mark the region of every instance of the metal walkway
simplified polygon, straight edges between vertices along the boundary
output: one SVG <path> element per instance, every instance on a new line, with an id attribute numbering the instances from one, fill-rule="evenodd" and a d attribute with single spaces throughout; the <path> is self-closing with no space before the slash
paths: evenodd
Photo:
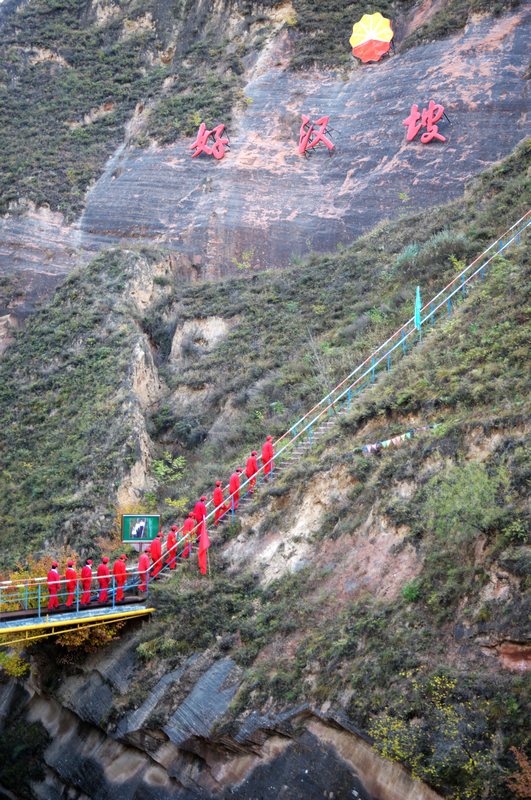
<path id="1" fill-rule="evenodd" d="M 84 628 L 89 628 L 145 616 L 153 612 L 154 608 L 136 604 L 112 608 L 110 607 L 52 614 L 39 618 L 34 617 L 30 618 L 0 620 L 0 637 L 7 637 L 7 641 L 2 641 L 2 647 L 71 632 Z"/>

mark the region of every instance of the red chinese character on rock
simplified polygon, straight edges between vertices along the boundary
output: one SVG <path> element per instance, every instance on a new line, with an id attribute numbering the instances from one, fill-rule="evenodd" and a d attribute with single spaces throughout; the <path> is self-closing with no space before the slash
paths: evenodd
<path id="1" fill-rule="evenodd" d="M 329 120 L 329 116 L 322 117 L 316 121 L 315 125 L 320 127 L 317 131 L 314 127 L 314 124 L 310 122 L 310 118 L 303 114 L 302 117 L 302 124 L 300 130 L 299 146 L 298 150 L 299 154 L 309 154 L 308 151 L 316 147 L 320 144 L 325 144 L 331 156 L 334 149 L 334 144 L 326 137 Z"/>
<path id="2" fill-rule="evenodd" d="M 212 131 L 207 130 L 206 125 L 203 121 L 199 128 L 195 142 L 190 146 L 190 150 L 196 148 L 196 152 L 192 154 L 192 158 L 195 158 L 201 154 L 212 155 L 218 160 L 223 158 L 225 153 L 225 146 L 229 144 L 229 139 L 221 136 L 226 126 L 222 124 L 216 126 Z M 211 136 L 214 136 L 214 141 L 210 147 L 207 142 Z"/>
<path id="3" fill-rule="evenodd" d="M 419 132 L 423 126 L 427 131 L 422 134 L 421 141 L 424 145 L 435 139 L 443 142 L 447 140 L 440 133 L 436 124 L 442 117 L 444 113 L 444 107 L 430 100 L 428 109 L 423 109 L 420 115 L 417 104 L 411 105 L 410 115 L 402 122 L 407 128 L 407 141 L 412 141 Z"/>

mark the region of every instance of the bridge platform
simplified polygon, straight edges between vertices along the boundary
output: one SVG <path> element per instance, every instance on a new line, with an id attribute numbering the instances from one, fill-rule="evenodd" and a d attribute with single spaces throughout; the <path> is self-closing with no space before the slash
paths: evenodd
<path id="1" fill-rule="evenodd" d="M 84 609 L 85 610 L 51 614 L 39 618 L 35 617 L 0 619 L 0 636 L 2 640 L 2 646 L 8 646 L 17 643 L 24 642 L 75 631 L 81 628 L 86 628 L 123 621 L 148 615 L 156 609 L 138 604 Z M 7 642 L 3 639 L 7 637 Z"/>

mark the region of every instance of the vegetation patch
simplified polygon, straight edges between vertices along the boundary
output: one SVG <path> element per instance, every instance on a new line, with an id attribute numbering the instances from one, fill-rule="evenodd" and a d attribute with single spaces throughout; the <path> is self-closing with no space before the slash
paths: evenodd
<path id="1" fill-rule="evenodd" d="M 131 356 L 135 343 L 145 341 L 135 309 L 128 299 L 128 287 L 141 259 L 137 254 L 114 251 L 100 256 L 87 268 L 70 276 L 56 292 L 52 301 L 32 318 L 32 323 L 19 333 L 0 363 L 0 413 L 2 432 L 2 447 L 0 451 L 0 513 L 2 517 L 3 564 L 11 564 L 52 540 L 57 545 L 66 543 L 83 550 L 93 541 L 105 522 L 110 526 L 114 515 L 113 494 L 124 472 L 138 457 L 136 440 L 131 427 Z"/>
<path id="2" fill-rule="evenodd" d="M 124 124 L 131 118 L 136 106 L 149 109 L 148 122 L 136 136 L 136 144 L 143 146 L 153 139 L 163 144 L 194 135 L 202 119 L 230 122 L 232 108 L 241 95 L 242 56 L 250 49 L 260 49 L 267 31 L 267 11 L 276 4 L 263 0 L 264 15 L 253 16 L 251 2 L 239 2 L 240 23 L 232 42 L 221 37 L 216 19 L 187 0 L 164 10 L 157 2 L 132 2 L 104 21 L 98 20 L 96 9 L 79 0 L 30 0 L 10 15 L 0 35 L 0 209 L 0 214 L 22 198 L 63 212 L 69 221 L 82 211 L 86 189 L 99 177 L 107 159 L 125 138 Z"/>

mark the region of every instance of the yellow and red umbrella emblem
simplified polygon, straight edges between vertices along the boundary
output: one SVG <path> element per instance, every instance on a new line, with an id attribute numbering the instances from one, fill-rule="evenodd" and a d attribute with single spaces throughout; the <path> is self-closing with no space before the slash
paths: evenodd
<path id="1" fill-rule="evenodd" d="M 373 61 L 379 61 L 382 56 L 390 50 L 390 44 L 394 34 L 391 25 L 390 20 L 382 16 L 381 12 L 377 12 L 371 15 L 365 14 L 353 27 L 353 32 L 349 40 L 352 47 L 353 54 L 364 62 Z"/>

